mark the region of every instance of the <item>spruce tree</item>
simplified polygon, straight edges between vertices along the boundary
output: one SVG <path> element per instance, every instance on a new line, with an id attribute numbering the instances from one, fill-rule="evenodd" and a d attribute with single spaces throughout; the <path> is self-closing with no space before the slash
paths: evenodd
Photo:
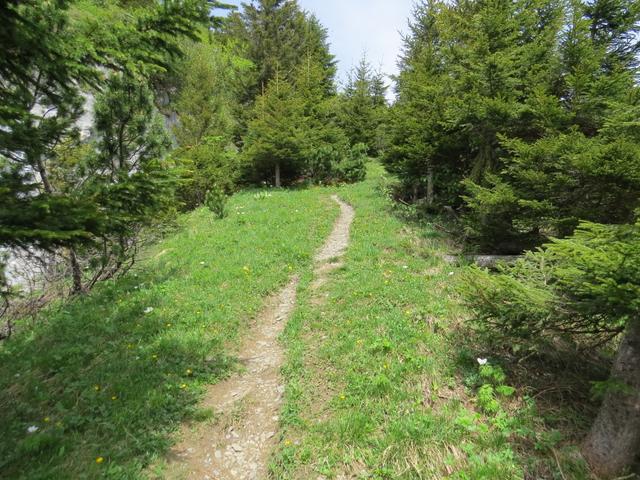
<path id="1" fill-rule="evenodd" d="M 331 181 L 340 179 L 354 181 L 363 178 L 363 153 L 359 148 L 352 152 L 348 139 L 337 122 L 334 98 L 327 95 L 323 81 L 325 69 L 322 63 L 308 56 L 305 62 L 300 64 L 295 73 L 293 81 L 281 80 L 279 75 L 270 83 L 264 95 L 258 97 L 245 140 L 243 154 L 254 180 L 270 180 L 277 186 L 305 176 L 317 181 Z"/>
<path id="2" fill-rule="evenodd" d="M 359 143 L 367 145 L 368 153 L 373 156 L 378 156 L 382 147 L 381 134 L 381 127 L 385 120 L 386 106 L 386 85 L 381 74 L 373 71 L 364 55 L 359 63 L 350 73 L 344 91 L 341 95 L 339 120 L 341 126 L 348 137 L 352 145 Z"/>
<path id="3" fill-rule="evenodd" d="M 298 66 L 310 55 L 323 65 L 324 74 L 322 82 L 328 93 L 334 91 L 333 80 L 336 70 L 334 57 L 329 51 L 326 30 L 314 16 L 303 11 L 295 0 L 257 0 L 249 4 L 244 4 L 242 13 L 235 14 L 230 21 L 228 28 L 234 36 L 241 39 L 245 43 L 247 57 L 254 63 L 256 70 L 255 82 L 247 88 L 244 101 L 249 105 L 259 95 L 265 92 L 270 81 L 278 74 L 280 80 L 293 80 Z"/>
<path id="4" fill-rule="evenodd" d="M 422 199 L 431 207 L 435 204 L 442 205 L 456 204 L 459 188 L 456 183 L 463 176 L 465 169 L 464 155 L 468 144 L 461 129 L 447 129 L 446 109 L 454 94 L 453 85 L 446 73 L 442 30 L 448 28 L 443 18 L 451 7 L 440 2 L 424 2 L 416 7 L 410 35 L 406 37 L 403 54 L 400 61 L 401 71 L 397 81 L 397 98 L 389 114 L 389 143 L 383 161 L 389 170 L 399 176 L 407 199 L 415 201 Z"/>
<path id="5" fill-rule="evenodd" d="M 501 266 L 497 275 L 476 268 L 465 274 L 463 293 L 476 315 L 475 324 L 495 342 L 506 341 L 511 347 L 514 343 L 534 351 L 560 337 L 572 339 L 585 348 L 592 348 L 620 337 L 610 376 L 605 385 L 605 396 L 599 413 L 583 445 L 583 453 L 595 472 L 605 478 L 612 478 L 620 474 L 636 460 L 640 445 L 640 412 L 637 407 L 640 397 L 640 348 L 640 263 L 640 223 L 618 226 L 583 223 L 571 237 L 554 241 L 538 251 L 529 253 L 513 266 Z"/>
<path id="6" fill-rule="evenodd" d="M 108 233 L 110 214 L 92 197 L 83 197 L 74 186 L 82 184 L 89 185 L 93 179 L 75 163 L 57 162 L 61 146 L 80 142 L 77 122 L 84 110 L 85 96 L 106 87 L 107 78 L 115 71 L 150 82 L 154 76 L 171 69 L 173 61 L 180 55 L 179 41 L 184 37 L 194 37 L 199 26 L 210 21 L 209 1 L 153 3 L 135 5 L 98 2 L 76 2 L 59 0 L 52 2 L 6 2 L 0 7 L 6 22 L 2 34 L 4 53 L 0 61 L 0 118 L 2 125 L 0 132 L 0 197 L 0 216 L 3 221 L 1 246 L 26 248 L 35 247 L 46 249 L 70 248 L 73 256 L 74 248 L 93 244 L 97 238 Z M 53 169 L 64 182 L 53 182 Z"/>
<path id="7" fill-rule="evenodd" d="M 280 187 L 282 183 L 282 178 L 291 179 L 302 171 L 304 163 L 304 153 L 306 149 L 306 140 L 304 136 L 304 106 L 293 85 L 276 74 L 275 78 L 270 82 L 263 95 L 258 97 L 253 114 L 254 118 L 249 124 L 243 153 L 251 165 L 252 173 L 255 179 L 270 178 L 276 187 Z"/>
<path id="8" fill-rule="evenodd" d="M 179 73 L 179 80 L 176 85 L 175 101 L 169 105 L 175 109 L 177 121 L 173 128 L 178 146 L 171 156 L 176 167 L 179 178 L 176 194 L 182 208 L 191 209 L 203 204 L 207 192 L 215 186 L 226 193 L 231 193 L 240 172 L 239 156 L 233 141 L 239 126 L 238 115 L 240 92 L 251 68 L 250 62 L 234 53 L 233 48 L 221 42 L 217 35 L 199 42 L 187 41 L 183 48 L 185 55 L 176 68 Z"/>
<path id="9" fill-rule="evenodd" d="M 526 104 L 527 119 L 531 124 L 527 131 L 523 128 L 501 138 L 501 145 L 505 150 L 501 157 L 502 169 L 487 177 L 485 184 L 467 181 L 469 212 L 466 217 L 467 233 L 485 248 L 516 251 L 539 244 L 548 236 L 569 236 L 581 220 L 609 223 L 625 223 L 632 220 L 634 209 L 638 206 L 640 190 L 637 173 L 640 166 L 639 139 L 631 126 L 638 113 L 639 90 L 635 83 L 636 69 L 612 54 L 614 43 L 603 45 L 593 34 L 593 26 L 584 5 L 575 1 L 569 8 L 569 22 L 560 38 L 557 73 L 552 79 L 553 88 L 533 90 L 534 96 Z"/>
<path id="10" fill-rule="evenodd" d="M 424 2 L 418 7 L 406 44 L 397 85 L 398 95 L 390 120 L 391 141 L 384 161 L 389 169 L 401 177 L 406 198 L 421 199 L 434 206 L 451 205 L 462 210 L 467 238 L 485 251 L 518 252 L 542 242 L 550 235 L 569 235 L 581 219 L 603 222 L 628 222 L 637 203 L 638 186 L 635 180 L 637 141 L 628 129 L 637 108 L 636 66 L 638 9 L 624 2 L 581 3 L 544 0 L 513 2 L 494 0 L 455 3 Z"/>

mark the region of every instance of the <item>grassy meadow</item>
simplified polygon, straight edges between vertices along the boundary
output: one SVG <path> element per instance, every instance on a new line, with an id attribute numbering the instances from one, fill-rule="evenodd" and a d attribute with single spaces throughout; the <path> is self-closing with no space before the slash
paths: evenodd
<path id="1" fill-rule="evenodd" d="M 366 182 L 337 189 L 340 196 L 354 206 L 357 213 L 352 229 L 352 240 L 343 265 L 319 293 L 311 290 L 309 275 L 302 284 L 298 307 L 284 335 L 289 357 L 285 369 L 288 384 L 283 415 L 283 431 L 280 446 L 272 464 L 273 479 L 438 479 L 499 480 L 531 478 L 583 479 L 589 478 L 569 438 L 549 426 L 552 422 L 537 411 L 535 401 L 525 395 L 526 390 L 511 387 L 500 366 L 501 358 L 484 350 L 463 323 L 469 314 L 460 304 L 456 284 L 463 267 L 447 266 L 440 256 L 456 247 L 432 223 L 412 224 L 404 219 L 383 194 L 387 182 L 382 169 L 374 165 Z M 562 417 L 568 413 L 556 404 L 552 414 Z M 477 359 L 488 360 L 482 368 Z M 558 469 L 556 456 L 563 465 Z"/>
<path id="2" fill-rule="evenodd" d="M 261 307 L 263 298 L 285 283 L 292 272 L 308 268 L 314 251 L 321 245 L 338 213 L 338 207 L 316 189 L 293 191 L 251 191 L 234 196 L 229 205 L 229 217 L 216 221 L 210 211 L 203 208 L 182 218 L 179 230 L 146 252 L 138 268 L 119 280 L 100 285 L 88 297 L 44 310 L 38 317 L 24 322 L 12 339 L 0 345 L 0 479 L 141 479 L 147 464 L 167 448 L 180 421 L 198 415 L 197 402 L 204 385 L 225 377 L 234 370 L 233 349 L 251 319 Z"/>
<path id="3" fill-rule="evenodd" d="M 301 275 L 298 305 L 281 338 L 287 354 L 283 372 L 286 385 L 278 447 L 269 465 L 272 479 L 536 479 L 589 479 L 574 447 L 586 423 L 559 403 L 540 412 L 533 392 L 521 383 L 513 387 L 507 373 L 514 367 L 497 353 L 487 351 L 464 324 L 470 313 L 460 304 L 456 284 L 464 268 L 448 265 L 440 257 L 455 248 L 433 222 L 414 223 L 395 208 L 386 193 L 389 182 L 379 165 L 371 163 L 367 181 L 355 185 L 286 191 L 246 191 L 231 198 L 228 218 L 217 221 L 206 208 L 180 218 L 179 228 L 145 253 L 143 262 L 124 278 L 101 285 L 85 298 L 47 308 L 36 318 L 24 320 L 16 336 L 0 346 L 0 478 L 15 479 L 131 479 L 162 476 L 162 471 L 149 472 L 149 465 L 166 452 L 181 421 L 211 418 L 197 406 L 205 386 L 236 372 L 235 349 L 266 296 L 280 288 L 294 271 Z M 313 289 L 312 257 L 330 231 L 339 209 L 329 198 L 335 192 L 357 210 L 344 263 L 320 289 Z"/>

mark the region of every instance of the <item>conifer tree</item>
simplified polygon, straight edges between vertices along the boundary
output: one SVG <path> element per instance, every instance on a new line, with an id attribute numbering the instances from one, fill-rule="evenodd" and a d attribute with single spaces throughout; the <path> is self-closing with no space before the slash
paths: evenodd
<path id="1" fill-rule="evenodd" d="M 381 74 L 373 71 L 364 55 L 358 65 L 352 69 L 343 93 L 341 94 L 340 111 L 339 117 L 341 126 L 353 145 L 360 143 L 367 145 L 368 153 L 373 156 L 377 156 L 382 148 L 381 133 L 381 127 L 384 122 L 387 107 L 385 95 L 387 87 Z"/>
<path id="2" fill-rule="evenodd" d="M 270 179 L 277 186 L 302 175 L 318 173 L 318 168 L 314 168 L 325 161 L 311 161 L 317 159 L 316 150 L 333 143 L 343 145 L 347 142 L 345 136 L 335 123 L 335 109 L 331 99 L 336 95 L 333 80 L 335 72 L 335 62 L 329 51 L 326 31 L 315 17 L 302 11 L 296 1 L 261 0 L 245 7 L 244 13 L 231 22 L 233 28 L 245 41 L 249 58 L 253 61 L 257 70 L 257 82 L 252 93 L 250 88 L 244 102 L 252 103 L 252 95 L 257 95 L 244 140 L 243 156 L 254 179 Z"/>
<path id="3" fill-rule="evenodd" d="M 303 169 L 306 138 L 304 136 L 304 106 L 293 85 L 276 74 L 275 78 L 270 82 L 263 95 L 258 97 L 253 114 L 254 118 L 249 124 L 243 154 L 250 162 L 255 175 L 259 178 L 272 178 L 276 187 L 282 186 L 282 177 L 291 178 Z"/>
<path id="4" fill-rule="evenodd" d="M 361 148 L 352 151 L 347 137 L 337 123 L 334 99 L 327 95 L 323 81 L 325 69 L 321 62 L 316 61 L 311 57 L 307 57 L 307 61 L 298 66 L 293 81 L 281 80 L 279 75 L 271 82 L 264 95 L 258 96 L 253 118 L 249 125 L 243 153 L 256 180 L 273 179 L 275 186 L 281 186 L 282 180 L 290 181 L 298 177 L 307 176 L 317 181 L 347 180 L 354 181 L 361 179 L 364 171 Z"/>
<path id="5" fill-rule="evenodd" d="M 239 157 L 233 140 L 238 128 L 239 99 L 243 84 L 251 69 L 251 63 L 234 52 L 232 46 L 226 45 L 215 35 L 200 42 L 187 41 L 183 48 L 185 55 L 177 67 L 179 78 L 176 87 L 175 101 L 171 105 L 178 120 L 173 129 L 178 146 L 171 156 L 175 163 L 179 178 L 176 194 L 182 208 L 191 209 L 203 204 L 206 193 L 215 186 L 227 194 L 231 192 L 240 172 Z"/>
<path id="6" fill-rule="evenodd" d="M 314 16 L 303 11 L 295 0 L 256 0 L 249 4 L 244 4 L 242 13 L 234 14 L 230 21 L 228 28 L 234 36 L 243 40 L 245 44 L 247 57 L 254 63 L 256 70 L 255 82 L 246 90 L 245 103 L 251 104 L 256 97 L 264 92 L 270 81 L 278 74 L 280 80 L 293 80 L 298 66 L 308 57 L 312 57 L 322 64 L 324 73 L 322 81 L 329 95 L 334 89 L 333 80 L 336 70 L 334 57 L 329 51 L 326 30 Z"/>
<path id="7" fill-rule="evenodd" d="M 535 348 L 557 336 L 575 338 L 580 344 L 590 347 L 608 342 L 621 336 L 609 378 L 605 385 L 605 397 L 599 413 L 583 445 L 583 453 L 595 472 L 605 478 L 612 478 L 620 474 L 636 460 L 640 445 L 640 412 L 637 407 L 640 397 L 640 348 L 640 304 L 640 224 L 616 226 L 582 223 L 573 236 L 552 242 L 536 252 L 531 252 L 512 266 L 501 266 L 498 275 L 477 268 L 466 273 L 463 292 L 476 314 L 476 324 L 495 341 L 506 340 L 511 346 L 514 342 Z"/>
<path id="8" fill-rule="evenodd" d="M 95 111 L 95 154 L 89 156 L 84 172 L 90 176 L 81 189 L 92 195 L 102 211 L 108 212 L 105 222 L 105 229 L 100 239 L 99 269 L 93 275 L 92 284 L 101 279 L 109 278 L 122 269 L 127 269 L 135 260 L 135 253 L 139 245 L 138 235 L 142 227 L 155 224 L 171 203 L 172 184 L 171 179 L 163 167 L 164 156 L 171 144 L 162 119 L 155 109 L 150 90 L 144 82 L 124 74 L 111 76 L 105 90 L 96 100 Z"/>
<path id="9" fill-rule="evenodd" d="M 389 144 L 383 160 L 388 169 L 399 176 L 407 199 L 415 201 L 423 198 L 429 206 L 455 204 L 459 190 L 457 182 L 463 175 L 466 169 L 464 158 L 467 142 L 461 129 L 447 130 L 445 120 L 446 109 L 454 93 L 451 82 L 446 73 L 442 30 L 448 28 L 443 17 L 450 9 L 447 4 L 436 2 L 424 2 L 416 7 L 410 35 L 405 40 L 404 51 L 400 62 L 401 72 L 397 80 L 397 99 L 390 112 L 389 119 Z"/>
<path id="10" fill-rule="evenodd" d="M 632 221 L 634 209 L 638 206 L 640 191 L 637 172 L 640 167 L 639 138 L 630 127 L 638 113 L 639 90 L 635 82 L 636 70 L 612 56 L 613 44 L 601 45 L 593 35 L 593 25 L 586 14 L 586 6 L 574 1 L 568 12 L 570 20 L 563 33 L 559 47 L 558 73 L 553 81 L 554 89 L 534 90 L 535 96 L 525 106 L 532 125 L 527 136 L 524 128 L 503 138 L 502 170 L 488 177 L 486 184 L 467 181 L 469 213 L 467 217 L 467 232 L 486 248 L 492 244 L 502 250 L 516 251 L 538 244 L 549 236 L 565 236 L 570 234 L 581 220 L 609 223 L 624 223 Z"/>
<path id="11" fill-rule="evenodd" d="M 71 248 L 72 256 L 75 247 L 92 244 L 109 229 L 109 213 L 94 202 L 95 197 L 83 197 L 72 186 L 92 182 L 76 162 L 71 165 L 56 160 L 61 146 L 79 142 L 77 122 L 84 109 L 84 93 L 100 91 L 113 71 L 124 71 L 130 76 L 150 81 L 153 76 L 172 68 L 172 62 L 180 53 L 179 38 L 194 36 L 198 27 L 209 20 L 211 2 L 204 0 L 129 5 L 109 2 L 81 2 L 58 0 L 51 2 L 4 2 L 0 8 L 6 21 L 2 34 L 4 52 L 0 59 L 0 119 L 2 123 L 0 130 L 0 217 L 2 221 L 2 246 L 46 249 Z M 53 169 L 64 182 L 56 184 L 52 176 Z"/>
<path id="12" fill-rule="evenodd" d="M 565 3 L 554 0 L 537 0 L 533 3 L 494 0 L 455 3 L 425 2 L 417 8 L 411 32 L 407 39 L 398 82 L 398 97 L 390 121 L 391 141 L 385 160 L 387 167 L 401 177 L 407 197 L 462 208 L 468 239 L 485 250 L 517 252 L 540 243 L 550 235 L 569 235 L 581 219 L 612 222 L 628 222 L 637 203 L 635 140 L 628 127 L 637 107 L 636 69 L 633 52 L 637 52 L 638 9 L 622 1 L 584 4 L 578 1 Z M 611 215 L 612 205 L 623 205 Z"/>

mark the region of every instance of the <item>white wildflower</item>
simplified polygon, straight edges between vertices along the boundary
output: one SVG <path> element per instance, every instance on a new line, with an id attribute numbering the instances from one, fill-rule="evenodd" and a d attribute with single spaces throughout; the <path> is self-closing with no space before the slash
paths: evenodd
<path id="1" fill-rule="evenodd" d="M 453 270 L 452 272 L 449 272 L 449 276 L 453 276 L 454 274 Z"/>
<path id="2" fill-rule="evenodd" d="M 31 434 L 37 432 L 39 429 L 39 427 L 32 425 L 27 428 L 27 433 Z"/>
<path id="3" fill-rule="evenodd" d="M 153 312 L 154 308 L 152 307 L 148 307 L 146 308 L 145 308 L 144 312 L 145 314 L 149 314 L 149 313 Z"/>
<path id="4" fill-rule="evenodd" d="M 480 366 L 483 366 L 487 364 L 488 362 L 489 361 L 485 358 L 477 358 L 477 361 Z"/>

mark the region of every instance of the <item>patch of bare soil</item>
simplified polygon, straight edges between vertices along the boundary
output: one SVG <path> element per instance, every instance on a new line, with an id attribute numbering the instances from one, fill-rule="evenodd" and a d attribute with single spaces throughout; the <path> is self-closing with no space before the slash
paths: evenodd
<path id="1" fill-rule="evenodd" d="M 186 427 L 182 431 L 181 440 L 170 452 L 165 478 L 181 478 L 207 480 L 257 479 L 266 477 L 268 456 L 276 440 L 275 436 L 278 426 L 278 418 L 284 386 L 280 375 L 283 353 L 277 339 L 295 306 L 298 277 L 293 277 L 283 290 L 269 300 L 241 348 L 240 361 L 247 367 L 244 372 L 218 384 L 211 386 L 201 406 L 205 409 L 211 409 L 216 415 L 212 421 Z"/>
<path id="2" fill-rule="evenodd" d="M 339 204 L 341 211 L 340 215 L 335 224 L 333 230 L 324 245 L 314 258 L 315 262 L 314 279 L 311 288 L 317 290 L 327 282 L 329 274 L 343 265 L 340 259 L 344 254 L 349 244 L 350 231 L 350 227 L 355 215 L 354 209 L 348 204 L 344 202 L 337 196 L 333 194 L 332 199 Z M 316 306 L 322 303 L 322 298 L 316 296 L 313 301 Z"/>
<path id="3" fill-rule="evenodd" d="M 214 410 L 214 420 L 193 425 L 185 425 L 180 436 L 180 440 L 168 455 L 166 469 L 163 473 L 163 478 L 172 479 L 225 480 L 254 480 L 267 478 L 269 456 L 277 441 L 278 422 L 284 388 L 280 372 L 283 361 L 283 351 L 278 341 L 278 337 L 295 307 L 298 277 L 294 276 L 281 292 L 269 299 L 264 310 L 256 320 L 240 350 L 240 358 L 246 367 L 246 371 L 209 388 L 201 408 Z M 349 229 L 355 213 L 352 207 L 333 195 L 332 199 L 340 205 L 341 213 L 331 234 L 315 257 L 314 283 L 312 287 L 316 289 L 327 281 L 328 274 L 341 265 L 338 260 L 344 253 L 349 243 Z"/>

